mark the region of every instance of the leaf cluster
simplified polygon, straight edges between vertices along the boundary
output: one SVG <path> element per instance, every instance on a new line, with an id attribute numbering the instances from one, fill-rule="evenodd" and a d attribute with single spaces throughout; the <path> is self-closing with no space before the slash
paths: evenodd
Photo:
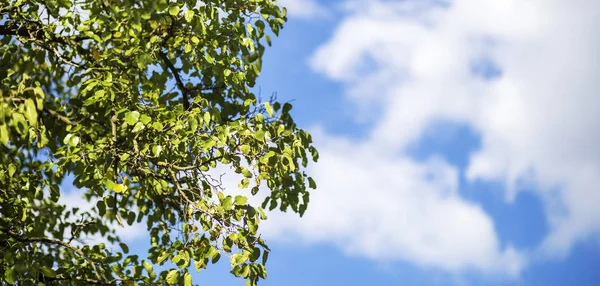
<path id="1" fill-rule="evenodd" d="M 310 134 L 297 127 L 290 113 L 292 105 L 271 100 L 263 102 L 251 91 L 260 73 L 265 45 L 271 45 L 270 34 L 278 34 L 286 20 L 286 12 L 269 0 L 75 0 L 5 0 L 0 6 L 0 240 L 0 275 L 8 284 L 31 285 L 55 284 L 64 285 L 146 285 L 163 284 L 192 285 L 190 269 L 202 270 L 225 254 L 230 258 L 233 274 L 253 285 L 266 276 L 265 264 L 270 250 L 258 232 L 259 223 L 266 218 L 265 211 L 276 209 L 303 214 L 309 201 L 309 188 L 316 188 L 315 182 L 303 171 L 309 161 L 318 159 Z M 129 247 L 115 234 L 115 228 L 135 223 L 147 225 L 151 247 L 146 258 L 129 253 Z M 88 211 L 66 205 L 58 199 L 68 191 L 62 181 L 68 176 L 73 179 L 73 186 L 95 207 Z M 223 165 L 242 176 L 238 187 L 247 190 L 247 195 L 230 196 L 214 170 Z M 247 198 L 260 192 L 268 192 L 262 205 L 250 205 Z M 100 236 L 106 243 L 89 243 L 85 237 Z"/>

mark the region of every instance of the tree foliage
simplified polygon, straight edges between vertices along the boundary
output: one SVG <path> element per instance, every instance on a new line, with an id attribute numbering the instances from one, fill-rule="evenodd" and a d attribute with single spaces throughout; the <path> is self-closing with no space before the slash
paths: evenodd
<path id="1" fill-rule="evenodd" d="M 290 115 L 291 104 L 272 100 L 262 102 L 251 90 L 260 74 L 264 43 L 271 44 L 269 34 L 278 34 L 286 20 L 285 10 L 267 0 L 0 0 L 0 258 L 0 275 L 7 283 L 20 285 L 159 284 L 192 285 L 190 269 L 200 271 L 223 256 L 229 257 L 233 274 L 253 285 L 266 276 L 265 263 L 270 250 L 258 233 L 259 223 L 266 218 L 265 210 L 291 210 L 302 215 L 309 200 L 308 188 L 316 186 L 303 170 L 309 160 L 316 160 L 319 155 L 311 144 L 311 135 L 297 127 Z M 147 227 L 151 247 L 146 258 L 131 254 L 114 229 L 140 222 Z M 226 166 L 243 177 L 239 184 L 247 195 L 229 196 L 213 170 L 219 166 Z M 63 181 L 68 175 L 75 187 L 95 207 L 89 211 L 65 205 L 59 200 L 69 186 Z M 247 198 L 260 192 L 268 192 L 262 205 L 249 205 Z M 84 237 L 102 236 L 108 243 L 87 243 Z"/>

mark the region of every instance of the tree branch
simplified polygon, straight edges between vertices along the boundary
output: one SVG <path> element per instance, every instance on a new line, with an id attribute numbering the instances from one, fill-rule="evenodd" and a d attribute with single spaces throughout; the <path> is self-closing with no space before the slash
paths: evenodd
<path id="1" fill-rule="evenodd" d="M 188 110 L 189 108 L 189 91 L 185 86 L 180 76 L 179 72 L 172 62 L 168 58 L 167 54 L 161 51 L 159 54 L 165 64 L 175 79 L 178 87 L 182 94 L 184 110 Z"/>
<path id="2" fill-rule="evenodd" d="M 35 243 L 37 242 L 41 243 L 52 244 L 62 246 L 76 253 L 85 259 L 91 266 L 98 280 L 102 280 L 102 279 L 95 265 L 95 262 L 88 257 L 79 249 L 61 240 L 49 238 L 41 237 L 25 237 L 18 234 L 12 231 L 8 230 L 1 230 L 10 236 L 18 241 L 25 242 L 31 242 Z"/>
<path id="3" fill-rule="evenodd" d="M 208 164 L 214 161 L 216 161 L 224 157 L 225 156 L 217 156 L 204 161 L 198 165 L 182 166 L 175 165 L 167 162 L 161 161 L 160 161 L 155 164 L 162 167 L 166 167 L 174 169 L 180 171 L 187 171 L 196 169 L 200 167 Z"/>
<path id="4" fill-rule="evenodd" d="M 82 47 L 74 43 L 79 42 L 90 38 L 78 35 L 69 37 L 65 36 L 57 35 L 54 33 L 45 33 L 44 28 L 43 30 L 44 25 L 38 22 L 33 21 L 29 21 L 29 24 L 24 24 L 17 26 L 15 23 L 11 23 L 0 25 L 0 36 L 18 36 L 32 39 L 43 48 L 53 53 L 62 61 L 66 64 L 78 67 L 82 66 L 69 61 L 61 56 L 59 51 L 55 49 L 40 43 L 49 42 L 60 44 L 73 47 L 82 55 L 90 55 L 89 51 Z"/>
<path id="5" fill-rule="evenodd" d="M 77 125 L 77 124 L 73 122 L 67 117 L 51 109 L 44 108 L 46 109 L 43 109 L 49 113 L 49 114 L 70 125 Z"/>

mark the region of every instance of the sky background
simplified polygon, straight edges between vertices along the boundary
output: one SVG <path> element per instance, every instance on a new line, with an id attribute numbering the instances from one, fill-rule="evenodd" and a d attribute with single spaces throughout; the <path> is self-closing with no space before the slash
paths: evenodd
<path id="1" fill-rule="evenodd" d="M 265 56 L 259 87 L 264 99 L 276 92 L 280 101 L 293 100 L 293 113 L 299 125 L 311 132 L 321 155 L 319 162 L 309 168 L 319 188 L 311 194 L 311 204 L 302 220 L 291 214 L 272 213 L 260 228 L 272 251 L 267 264 L 268 278 L 259 285 L 600 285 L 600 153 L 600 95 L 600 0 L 471 0 L 337 1 L 279 0 L 289 11 L 289 21 Z M 200 285 L 245 285 L 243 281 L 232 276 L 226 259 L 196 275 Z M 123 237 L 144 250 L 143 231 L 128 229 Z"/>

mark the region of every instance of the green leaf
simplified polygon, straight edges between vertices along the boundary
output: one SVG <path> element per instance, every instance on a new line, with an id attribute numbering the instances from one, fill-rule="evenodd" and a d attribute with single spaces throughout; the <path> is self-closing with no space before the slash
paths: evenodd
<path id="1" fill-rule="evenodd" d="M 16 113 L 12 113 L 12 122 L 13 128 L 16 128 L 19 133 L 23 135 L 23 134 L 27 134 L 25 133 L 27 126 L 27 124 L 24 116 L 23 115 L 23 114 L 15 112 Z"/>
<path id="2" fill-rule="evenodd" d="M 257 121 L 262 122 L 264 122 L 264 118 L 263 114 L 259 113 L 257 115 L 256 113 L 255 119 L 256 117 Z"/>
<path id="3" fill-rule="evenodd" d="M 127 245 L 125 243 L 121 243 L 119 244 L 121 248 L 125 254 L 129 253 L 129 249 Z"/>
<path id="4" fill-rule="evenodd" d="M 244 263 L 247 259 L 248 258 L 244 255 L 239 253 L 235 253 L 237 254 L 233 254 L 230 258 L 231 266 L 233 267 L 240 264 Z"/>
<path id="5" fill-rule="evenodd" d="M 232 197 L 230 196 L 228 196 L 221 200 L 221 204 L 224 209 L 226 210 L 230 210 L 232 206 L 233 202 L 232 201 Z"/>
<path id="6" fill-rule="evenodd" d="M 269 46 L 273 45 L 272 44 L 272 43 L 271 39 L 269 35 L 266 35 L 265 38 Z"/>
<path id="7" fill-rule="evenodd" d="M 44 266 L 41 268 L 41 272 L 46 276 L 52 278 L 56 276 L 56 272 L 50 267 L 46 266 Z"/>
<path id="8" fill-rule="evenodd" d="M 273 117 L 273 110 L 271 104 L 269 102 L 265 102 L 265 108 L 269 116 L 269 117 Z"/>
<path id="9" fill-rule="evenodd" d="M 145 259 L 142 263 L 142 264 L 144 268 L 148 273 L 152 273 L 153 272 L 153 268 L 152 264 L 148 262 Z"/>
<path id="10" fill-rule="evenodd" d="M 211 118 L 211 114 L 209 112 L 205 112 L 203 116 L 205 118 L 203 118 L 206 125 L 207 126 L 211 125 L 210 124 Z"/>
<path id="11" fill-rule="evenodd" d="M 162 123 L 160 122 L 155 122 L 152 124 L 152 128 L 158 131 L 162 131 L 164 127 Z"/>
<path id="12" fill-rule="evenodd" d="M 36 99 L 36 104 L 38 111 L 42 111 L 44 106 L 44 101 L 45 95 L 41 87 L 36 87 L 32 90 L 34 90 L 34 94 L 36 95 L 35 101 Z"/>
<path id="13" fill-rule="evenodd" d="M 251 262 L 255 262 L 260 256 L 260 249 L 257 247 L 253 247 L 249 257 L 249 259 Z"/>
<path id="14" fill-rule="evenodd" d="M 103 216 L 106 211 L 106 205 L 104 201 L 100 200 L 96 203 L 96 206 L 100 215 Z"/>
<path id="15" fill-rule="evenodd" d="M 77 136 L 72 136 L 70 139 L 70 144 L 74 147 L 75 147 L 79 144 L 80 140 L 81 139 Z"/>
<path id="16" fill-rule="evenodd" d="M 177 6 L 171 6 L 169 9 L 169 14 L 172 16 L 177 16 L 179 14 L 180 10 L 181 9 Z"/>
<path id="17" fill-rule="evenodd" d="M 180 253 L 176 255 L 170 260 L 175 264 L 179 264 L 179 263 L 183 257 L 181 254 L 182 253 Z"/>
<path id="18" fill-rule="evenodd" d="M 111 180 L 106 178 L 103 180 L 103 184 L 105 188 L 109 190 L 113 190 L 115 185 L 115 183 Z"/>
<path id="19" fill-rule="evenodd" d="M 8 171 L 9 177 L 13 177 L 14 173 L 16 172 L 16 168 L 14 164 L 10 163 L 8 167 Z"/>
<path id="20" fill-rule="evenodd" d="M 257 272 L 258 276 L 264 279 L 268 278 L 267 277 L 266 270 L 264 264 L 262 265 L 258 264 L 260 265 L 256 265 L 258 266 L 258 270 Z"/>
<path id="21" fill-rule="evenodd" d="M 244 176 L 244 177 L 248 178 L 252 178 L 253 175 L 248 169 L 244 168 L 243 170 L 242 168 L 242 173 Z"/>
<path id="22" fill-rule="evenodd" d="M 214 264 L 218 262 L 220 260 L 221 256 L 220 252 L 217 250 L 212 256 L 212 263 Z"/>
<path id="23" fill-rule="evenodd" d="M 170 253 L 171 252 L 165 251 L 161 253 L 157 260 L 157 263 L 160 264 L 163 262 L 169 257 Z"/>
<path id="24" fill-rule="evenodd" d="M 262 261 L 262 265 L 266 265 L 266 261 L 267 262 L 270 251 L 267 250 L 263 252 Z"/>
<path id="25" fill-rule="evenodd" d="M 244 206 L 246 203 L 248 199 L 246 198 L 248 197 L 237 195 L 235 198 L 235 205 L 240 206 Z"/>
<path id="26" fill-rule="evenodd" d="M 140 121 L 145 125 L 146 125 L 151 121 L 151 117 L 146 115 L 147 114 L 142 114 L 140 118 Z"/>
<path id="27" fill-rule="evenodd" d="M 205 56 L 206 61 L 212 64 L 213 62 L 214 64 L 214 58 L 208 53 L 206 53 Z"/>
<path id="28" fill-rule="evenodd" d="M 127 215 L 127 223 L 128 225 L 132 225 L 135 220 L 136 216 L 137 215 L 133 212 L 129 212 Z"/>
<path id="29" fill-rule="evenodd" d="M 160 154 L 162 151 L 162 146 L 160 145 L 154 145 L 152 148 L 152 152 L 155 157 L 156 157 L 160 156 Z"/>
<path id="30" fill-rule="evenodd" d="M 186 272 L 184 276 L 184 286 L 192 286 L 192 277 L 190 273 L 188 272 Z"/>
<path id="31" fill-rule="evenodd" d="M 193 18 L 194 14 L 194 11 L 193 10 L 189 10 L 185 13 L 184 17 L 187 22 L 191 22 Z"/>
<path id="32" fill-rule="evenodd" d="M 123 184 L 114 184 L 112 190 L 117 193 L 121 193 L 125 191 L 126 189 L 127 191 L 127 186 Z"/>
<path id="33" fill-rule="evenodd" d="M 266 137 L 265 139 L 265 132 L 263 130 L 259 130 L 255 133 L 254 137 L 258 140 L 261 141 L 265 141 Z"/>
<path id="34" fill-rule="evenodd" d="M 312 179 L 314 178 L 308 177 L 309 187 L 313 189 L 316 189 L 316 184 L 314 180 Z"/>
<path id="35" fill-rule="evenodd" d="M 283 106 L 282 112 L 285 113 L 290 113 L 288 112 L 292 109 L 292 105 L 288 103 L 285 103 Z"/>
<path id="36" fill-rule="evenodd" d="M 70 133 L 66 135 L 63 140 L 63 144 L 69 144 L 71 143 L 71 139 L 73 135 L 73 134 Z"/>
<path id="37" fill-rule="evenodd" d="M 134 126 L 134 128 L 132 130 L 133 133 L 137 133 L 144 129 L 145 127 L 143 123 L 141 122 L 137 122 Z"/>
<path id="38" fill-rule="evenodd" d="M 94 94 L 94 98 L 100 99 L 98 98 L 104 97 L 105 94 L 105 90 L 102 89 L 97 91 Z"/>
<path id="39" fill-rule="evenodd" d="M 196 271 L 199 272 L 204 268 L 204 265 L 202 261 L 195 261 L 194 264 Z"/>
<path id="40" fill-rule="evenodd" d="M 238 188 L 243 189 L 248 187 L 249 185 L 249 180 L 246 178 L 245 178 L 241 180 L 240 184 L 238 184 Z"/>
<path id="41" fill-rule="evenodd" d="M 1 142 L 4 146 L 8 147 L 9 135 L 7 126 L 4 124 L 0 124 L 0 144 Z"/>
<path id="42" fill-rule="evenodd" d="M 241 147 L 241 151 L 245 154 L 247 155 L 250 154 L 251 148 L 250 146 L 245 144 L 246 145 L 242 145 Z"/>
<path id="43" fill-rule="evenodd" d="M 180 274 L 179 274 L 178 270 L 174 270 L 176 269 L 169 271 L 166 277 L 166 282 L 172 285 L 177 283 Z"/>
<path id="44" fill-rule="evenodd" d="M 38 117 L 36 105 L 32 99 L 27 99 L 25 102 L 25 116 L 31 126 L 36 126 L 37 124 L 37 119 Z"/>
<path id="45" fill-rule="evenodd" d="M 125 120 L 128 125 L 133 125 L 139 122 L 140 114 L 138 111 L 130 111 L 132 112 L 127 112 L 125 116 Z"/>
<path id="46" fill-rule="evenodd" d="M 4 278 L 6 282 L 10 284 L 14 284 L 16 282 L 17 278 L 17 274 L 13 266 L 9 268 L 6 268 L 4 275 Z"/>

